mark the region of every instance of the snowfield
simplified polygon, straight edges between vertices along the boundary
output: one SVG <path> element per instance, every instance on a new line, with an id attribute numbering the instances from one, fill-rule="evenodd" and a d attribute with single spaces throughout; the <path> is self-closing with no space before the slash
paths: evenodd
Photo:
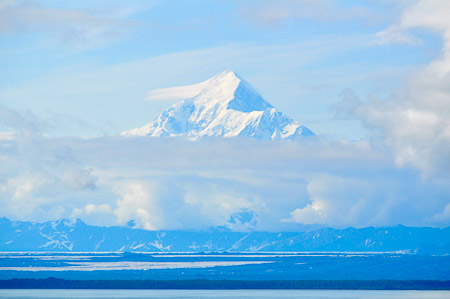
<path id="1" fill-rule="evenodd" d="M 195 139 L 207 137 L 249 137 L 266 140 L 292 139 L 297 137 L 314 136 L 313 132 L 298 122 L 291 119 L 283 113 L 276 110 L 271 104 L 266 101 L 244 80 L 232 71 L 225 71 L 203 82 L 189 86 L 172 88 L 174 93 L 182 93 L 181 89 L 186 90 L 187 94 L 195 94 L 195 96 L 184 100 L 167 109 L 152 122 L 140 128 L 133 129 L 123 132 L 122 135 L 133 135 L 159 137 L 165 137 L 186 136 Z"/>

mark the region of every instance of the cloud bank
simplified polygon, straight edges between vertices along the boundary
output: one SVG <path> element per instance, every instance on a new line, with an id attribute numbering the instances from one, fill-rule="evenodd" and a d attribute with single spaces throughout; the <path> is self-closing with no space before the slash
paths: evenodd
<path id="1" fill-rule="evenodd" d="M 64 217 L 78 217 L 91 224 L 104 225 L 126 225 L 131 222 L 137 227 L 153 230 L 174 229 L 189 229 L 200 230 L 212 227 L 223 227 L 235 230 L 295 230 L 321 226 L 376 226 L 402 224 L 444 226 L 450 224 L 447 204 L 450 189 L 439 177 L 422 181 L 417 171 L 396 168 L 388 150 L 366 142 L 324 141 L 318 138 L 305 139 L 301 142 L 267 142 L 243 139 L 205 140 L 194 142 L 181 139 L 162 139 L 143 137 L 112 137 L 92 139 L 35 137 L 30 138 L 27 147 L 22 149 L 18 138 L 5 138 L 0 141 L 0 155 L 3 167 L 0 173 L 0 199 L 3 215 L 13 219 L 46 220 Z"/>
<path id="2" fill-rule="evenodd" d="M 450 9 L 449 1 L 433 0 L 431 1 L 415 1 L 405 8 L 398 22 L 380 33 L 384 43 L 410 43 L 412 39 L 420 39 L 413 35 L 413 30 L 419 28 L 430 30 L 441 35 L 443 39 L 442 53 L 440 57 L 424 68 L 410 75 L 408 79 L 397 90 L 393 97 L 387 100 L 374 99 L 365 105 L 357 100 L 352 103 L 346 100 L 351 114 L 361 119 L 370 130 L 373 137 L 382 139 L 386 145 L 393 149 L 396 163 L 399 167 L 408 166 L 420 169 L 424 178 L 435 175 L 448 177 L 450 173 L 450 88 L 450 20 L 447 16 Z"/>

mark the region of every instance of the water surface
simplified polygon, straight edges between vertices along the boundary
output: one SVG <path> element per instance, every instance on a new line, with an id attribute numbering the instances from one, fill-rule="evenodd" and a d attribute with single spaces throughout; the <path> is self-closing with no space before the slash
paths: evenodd
<path id="1" fill-rule="evenodd" d="M 381 291 L 359 290 L 41 290 L 43 289 L 36 290 L 30 289 L 24 290 L 11 289 L 13 290 L 0 290 L 0 298 L 23 299 L 48 298 L 143 298 L 180 298 L 189 299 L 200 298 L 204 299 L 211 298 L 277 298 L 309 298 L 313 299 L 332 298 L 381 298 L 427 298 L 431 299 L 450 298 L 450 291 Z"/>

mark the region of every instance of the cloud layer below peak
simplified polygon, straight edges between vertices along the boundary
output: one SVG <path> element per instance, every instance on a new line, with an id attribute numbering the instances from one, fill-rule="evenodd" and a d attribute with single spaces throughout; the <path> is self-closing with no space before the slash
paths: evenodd
<path id="1" fill-rule="evenodd" d="M 443 226 L 450 224 L 447 205 L 450 189 L 440 178 L 421 179 L 417 172 L 406 169 L 400 170 L 393 165 L 390 153 L 366 142 L 331 142 L 313 138 L 298 142 L 266 142 L 244 139 L 187 141 L 182 139 L 163 139 L 143 137 L 113 137 L 94 139 L 33 137 L 25 141 L 10 137 L 0 140 L 0 154 L 4 166 L 1 171 L 0 199 L 3 215 L 13 219 L 44 220 L 66 217 L 79 217 L 91 224 L 104 225 L 125 225 L 131 221 L 139 227 L 153 230 L 172 229 L 205 229 L 218 226 L 236 230 L 295 230 L 319 226 L 377 226 L 401 224 L 420 226 L 424 225 Z"/>

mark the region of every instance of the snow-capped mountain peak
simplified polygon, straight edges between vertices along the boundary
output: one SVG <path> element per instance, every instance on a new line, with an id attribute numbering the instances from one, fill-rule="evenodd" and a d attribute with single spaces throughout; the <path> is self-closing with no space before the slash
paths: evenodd
<path id="1" fill-rule="evenodd" d="M 300 136 L 310 136 L 315 134 L 299 123 L 289 118 L 283 113 L 277 111 L 271 104 L 266 101 L 244 80 L 233 71 L 224 71 L 205 81 L 194 85 L 181 87 L 195 95 L 180 102 L 167 109 L 152 122 L 140 128 L 129 130 L 122 133 L 124 135 L 145 135 L 157 137 L 170 136 L 186 136 L 195 138 L 208 137 L 233 137 L 240 136 L 261 139 L 288 139 Z"/>

